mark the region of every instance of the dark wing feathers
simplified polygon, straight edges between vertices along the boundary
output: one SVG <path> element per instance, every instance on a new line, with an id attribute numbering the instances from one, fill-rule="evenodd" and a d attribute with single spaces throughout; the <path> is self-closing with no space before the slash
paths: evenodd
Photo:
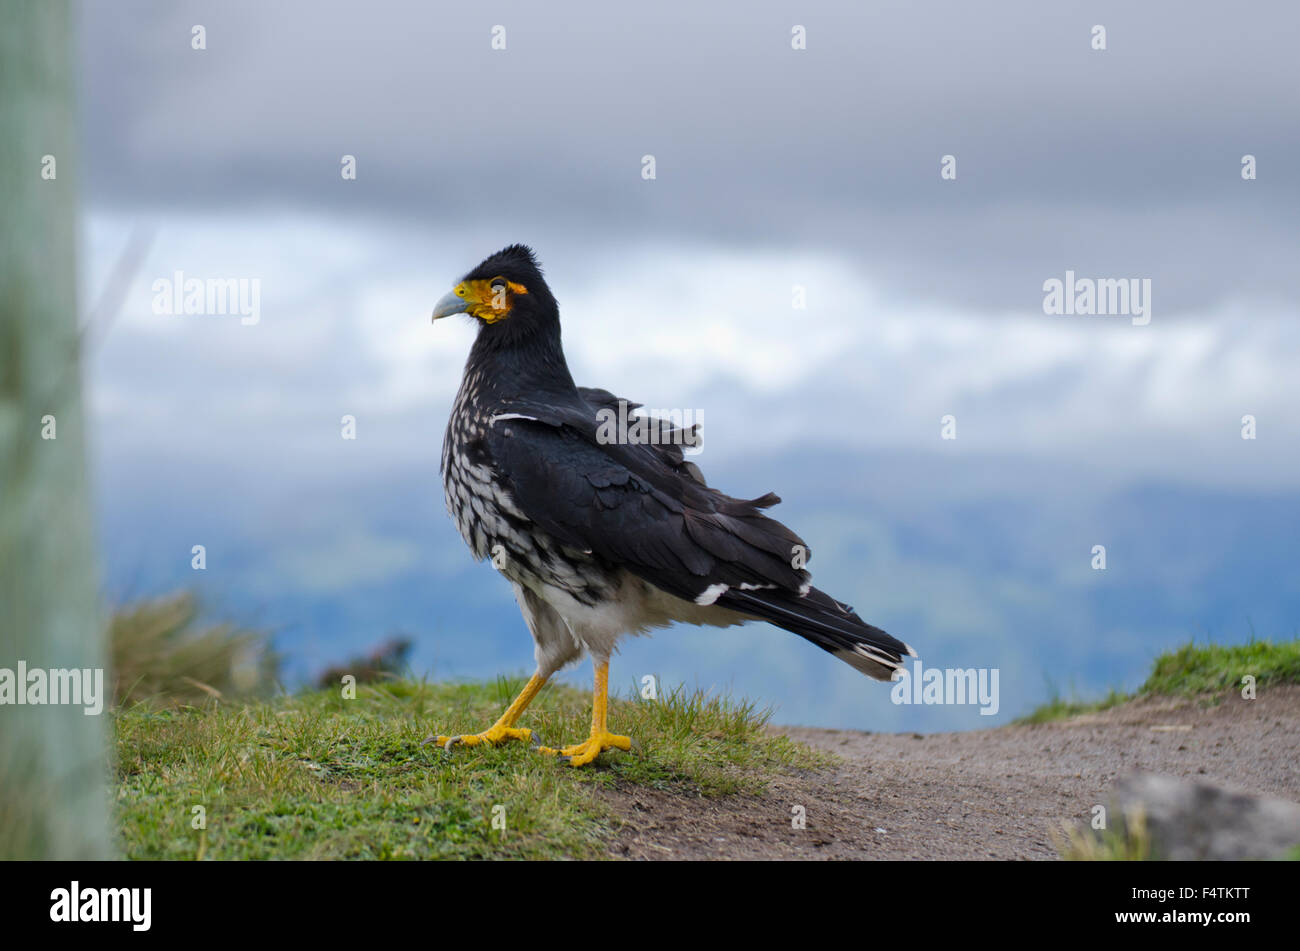
<path id="1" fill-rule="evenodd" d="M 683 446 L 696 446 L 700 444 L 697 423 L 688 428 L 676 426 L 669 420 L 648 416 L 648 425 L 658 432 L 650 446 L 669 467 L 703 485 L 705 481 L 702 473 L 696 465 L 685 457 Z M 598 410 L 608 410 L 619 414 L 621 403 L 625 414 L 641 408 L 642 404 L 622 399 L 603 389 L 597 388 L 577 387 L 579 395 L 591 408 L 592 416 Z M 770 496 L 774 501 L 778 501 L 775 496 Z"/>
<path id="2" fill-rule="evenodd" d="M 607 391 L 583 388 L 578 406 L 516 400 L 500 413 L 485 436 L 488 454 L 519 509 L 559 542 L 623 567 L 677 597 L 703 604 L 713 604 L 769 621 L 801 635 L 872 676 L 888 680 L 909 648 L 813 587 L 802 566 L 809 556 L 806 544 L 787 527 L 761 511 L 780 501 L 771 492 L 755 500 L 736 499 L 708 486 L 697 468 L 683 457 L 681 444 L 599 443 L 595 410 L 617 407 L 619 400 Z M 664 421 L 661 434 L 679 431 Z"/>
<path id="3" fill-rule="evenodd" d="M 676 595 L 694 600 L 712 584 L 775 584 L 796 590 L 807 581 L 807 573 L 790 565 L 801 539 L 783 525 L 765 516 L 752 501 L 735 499 L 682 474 L 657 444 L 597 444 L 594 419 L 551 407 L 514 405 L 485 435 L 488 453 L 518 506 L 551 535 L 571 547 L 588 550 L 624 566 Z"/>

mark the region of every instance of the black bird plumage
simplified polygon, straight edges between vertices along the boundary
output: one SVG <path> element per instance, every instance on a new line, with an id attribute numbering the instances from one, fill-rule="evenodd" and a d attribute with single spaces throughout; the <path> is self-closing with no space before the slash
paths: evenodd
<path id="1" fill-rule="evenodd" d="M 695 437 L 661 421 L 657 441 L 611 441 L 600 438 L 600 411 L 629 413 L 638 406 L 603 390 L 576 386 L 564 358 L 558 306 L 529 247 L 515 244 L 485 259 L 440 306 L 444 312 L 470 312 L 480 324 L 444 439 L 442 473 L 449 512 L 477 558 L 490 558 L 511 581 L 537 645 L 538 683 L 585 652 L 592 654 L 602 692 L 602 669 L 619 637 L 676 622 L 724 626 L 760 618 L 793 632 L 877 679 L 889 679 L 913 650 L 812 585 L 806 567 L 809 548 L 793 531 L 764 511 L 780 501 L 773 493 L 749 500 L 734 498 L 708 486 L 698 468 L 683 454 L 682 440 Z M 497 303 L 483 303 L 490 292 Z"/>

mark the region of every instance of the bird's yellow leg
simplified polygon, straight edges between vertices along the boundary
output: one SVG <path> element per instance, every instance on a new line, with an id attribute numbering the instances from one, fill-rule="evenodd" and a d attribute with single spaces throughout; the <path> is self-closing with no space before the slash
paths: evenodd
<path id="1" fill-rule="evenodd" d="M 628 750 L 632 747 L 630 737 L 613 734 L 607 731 L 608 681 L 608 659 L 594 663 L 595 675 L 591 736 L 585 742 L 557 750 L 543 747 L 538 751 L 563 757 L 572 765 L 579 766 L 592 762 L 601 752 L 611 749 Z"/>
<path id="2" fill-rule="evenodd" d="M 481 744 L 495 745 L 508 740 L 534 741 L 534 735 L 531 730 L 515 728 L 514 724 L 545 684 L 548 678 L 535 672 L 521 692 L 494 724 L 482 733 L 457 736 L 440 736 L 427 738 L 423 744 L 435 742 L 449 751 L 453 745 L 475 746 Z"/>

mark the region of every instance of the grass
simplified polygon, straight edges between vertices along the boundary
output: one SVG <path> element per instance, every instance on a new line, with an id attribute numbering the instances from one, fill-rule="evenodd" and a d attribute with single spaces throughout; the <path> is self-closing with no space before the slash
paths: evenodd
<path id="1" fill-rule="evenodd" d="M 1100 712 L 1130 700 L 1131 696 L 1112 688 L 1103 699 L 1092 701 L 1066 699 L 1058 695 L 1053 696 L 1051 700 L 1037 708 L 1029 714 L 1016 720 L 1015 723 L 1023 725 L 1050 722 L 1088 713 Z"/>
<path id="2" fill-rule="evenodd" d="M 1056 696 L 1015 723 L 1031 724 L 1055 721 L 1086 713 L 1098 712 L 1139 697 L 1152 696 L 1220 696 L 1230 690 L 1240 690 L 1244 676 L 1254 676 L 1256 690 L 1284 683 L 1300 683 L 1300 639 L 1275 643 L 1268 640 L 1255 640 L 1239 645 L 1198 645 L 1190 643 L 1178 649 L 1158 656 L 1146 681 L 1131 695 L 1112 688 L 1105 697 L 1098 700 L 1069 700 Z"/>
<path id="3" fill-rule="evenodd" d="M 1147 828 L 1145 814 L 1139 809 L 1130 816 L 1124 817 L 1114 826 L 1095 832 L 1079 826 L 1067 826 L 1059 835 L 1053 830 L 1051 837 L 1062 859 L 1068 861 L 1149 861 L 1152 857 L 1152 842 Z"/>
<path id="4" fill-rule="evenodd" d="M 630 753 L 604 753 L 595 768 L 574 769 L 519 744 L 456 750 L 449 756 L 435 745 L 419 745 L 431 732 L 477 732 L 492 722 L 524 682 L 505 678 L 489 684 L 435 684 L 405 680 L 357 687 L 355 700 L 322 690 L 233 705 L 210 700 L 186 708 L 146 701 L 115 712 L 118 773 L 117 802 L 123 853 L 133 859 L 257 859 L 602 858 L 619 821 L 598 793 L 627 785 L 668 788 L 703 796 L 756 793 L 779 771 L 827 766 L 832 758 L 764 730 L 768 713 L 743 702 L 678 689 L 657 701 L 612 699 L 609 725 L 638 743 Z M 555 684 L 545 688 L 522 721 L 554 746 L 585 738 L 589 725 L 590 694 Z"/>
<path id="5" fill-rule="evenodd" d="M 1234 646 L 1210 645 L 1200 647 L 1189 644 L 1175 651 L 1160 655 L 1141 691 L 1154 694 L 1189 695 L 1220 692 L 1241 687 L 1242 678 L 1247 675 L 1254 676 L 1257 689 L 1283 683 L 1300 683 L 1300 639 L 1284 642 L 1256 641 Z"/>
<path id="6" fill-rule="evenodd" d="M 198 603 L 193 593 L 181 592 L 119 608 L 111 617 L 108 633 L 114 679 L 114 701 L 117 706 L 145 699 L 177 705 L 198 704 L 208 699 L 268 693 L 274 682 L 278 660 L 267 646 L 268 636 L 227 623 L 198 625 Z"/>

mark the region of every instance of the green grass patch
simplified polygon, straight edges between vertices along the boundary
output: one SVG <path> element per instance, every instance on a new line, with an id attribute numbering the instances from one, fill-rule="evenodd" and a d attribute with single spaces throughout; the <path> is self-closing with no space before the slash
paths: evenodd
<path id="1" fill-rule="evenodd" d="M 269 859 L 590 858 L 603 856 L 618 824 L 598 789 L 624 784 L 674 789 L 705 796 L 758 793 L 776 772 L 828 766 L 833 758 L 764 730 L 768 714 L 745 702 L 678 689 L 656 701 L 611 699 L 610 729 L 634 737 L 633 751 L 605 753 L 594 767 L 573 768 L 516 742 L 497 748 L 458 748 L 449 756 L 436 746 L 419 744 L 432 733 L 471 733 L 490 726 L 525 680 L 504 678 L 488 684 L 435 684 L 402 680 L 358 687 L 356 699 L 343 699 L 338 690 L 316 691 L 239 704 L 216 702 L 177 708 L 147 701 L 115 712 L 121 850 L 132 859 Z M 590 693 L 550 684 L 520 720 L 554 746 L 584 740 L 590 724 Z"/>
<path id="2" fill-rule="evenodd" d="M 1100 712 L 1130 700 L 1131 696 L 1112 688 L 1107 695 L 1099 700 L 1090 701 L 1065 698 L 1055 694 L 1051 700 L 1037 708 L 1029 714 L 1014 721 L 1023 725 L 1050 722 L 1088 713 Z"/>
<path id="3" fill-rule="evenodd" d="M 1246 644 L 1229 646 L 1215 645 L 1198 646 L 1189 644 L 1175 651 L 1162 654 L 1155 661 L 1152 672 L 1138 692 L 1149 694 L 1188 695 L 1220 692 L 1241 687 L 1243 678 L 1248 675 L 1254 676 L 1257 689 L 1284 683 L 1300 683 L 1300 639 L 1276 643 L 1265 641 L 1253 641 Z"/>
<path id="4" fill-rule="evenodd" d="M 1066 699 L 1056 696 L 1029 714 L 1016 720 L 1017 724 L 1043 723 L 1100 711 L 1141 696 L 1185 696 L 1220 695 L 1229 690 L 1240 689 L 1247 674 L 1254 677 L 1256 689 L 1287 683 L 1300 683 L 1300 639 L 1278 642 L 1255 640 L 1239 645 L 1198 645 L 1190 643 L 1176 650 L 1163 653 L 1156 658 L 1150 675 L 1134 694 L 1129 694 L 1113 689 L 1101 700 Z"/>

